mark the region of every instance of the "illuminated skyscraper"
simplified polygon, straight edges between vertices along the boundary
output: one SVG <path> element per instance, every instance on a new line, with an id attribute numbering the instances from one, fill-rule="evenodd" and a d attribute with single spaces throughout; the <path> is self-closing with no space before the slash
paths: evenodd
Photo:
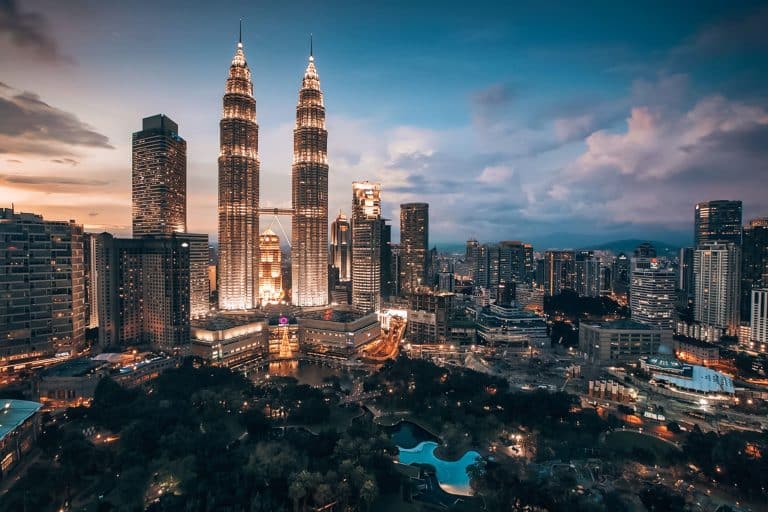
<path id="1" fill-rule="evenodd" d="M 676 281 L 676 275 L 674 271 L 669 269 L 638 266 L 633 268 L 631 272 L 630 293 L 630 307 L 632 320 L 656 326 L 663 329 L 671 329 L 674 318 Z"/>
<path id="2" fill-rule="evenodd" d="M 258 303 L 259 223 L 259 183 L 258 128 L 251 76 L 240 39 L 230 67 L 223 103 L 223 116 L 220 123 L 219 186 L 218 214 L 219 244 L 219 308 L 225 310 L 251 309 Z"/>
<path id="3" fill-rule="evenodd" d="M 700 245 L 709 242 L 730 242 L 741 245 L 742 217 L 742 201 L 717 200 L 698 203 L 695 208 L 695 223 L 694 244 L 696 248 Z"/>
<path id="4" fill-rule="evenodd" d="M 544 270 L 543 283 L 546 295 L 552 296 L 559 295 L 565 289 L 574 289 L 575 281 L 575 256 L 573 251 L 566 251 L 550 250 L 545 252 L 544 259 Z"/>
<path id="5" fill-rule="evenodd" d="M 425 203 L 407 203 L 400 206 L 401 252 L 403 277 L 402 286 L 403 292 L 410 293 L 426 282 L 429 221 L 429 205 Z"/>
<path id="6" fill-rule="evenodd" d="M 365 182 L 353 182 L 352 233 L 352 305 L 361 312 L 379 311 L 381 304 L 381 247 L 382 237 L 381 230 L 383 224 L 381 220 L 381 187 L 380 183 Z"/>
<path id="7" fill-rule="evenodd" d="M 328 304 L 328 186 L 327 133 L 325 126 L 325 111 L 319 78 L 315 67 L 313 54 L 310 50 L 309 62 L 302 81 L 296 113 L 296 126 L 294 132 L 294 150 L 292 170 L 292 205 L 293 211 L 292 234 L 292 303 L 298 306 L 318 306 Z"/>
<path id="8" fill-rule="evenodd" d="M 351 281 L 351 227 L 349 221 L 342 211 L 331 225 L 331 264 L 339 270 L 339 281 L 346 282 Z"/>
<path id="9" fill-rule="evenodd" d="M 742 274 L 741 291 L 741 321 L 749 320 L 752 313 L 752 288 L 763 288 L 768 286 L 768 218 L 751 219 L 748 226 L 743 228 L 742 253 L 742 263 L 741 270 Z"/>
<path id="10" fill-rule="evenodd" d="M 260 255 L 259 278 L 259 297 L 262 304 L 279 302 L 283 298 L 280 242 L 279 238 L 275 232 L 268 228 L 260 235 Z"/>
<path id="11" fill-rule="evenodd" d="M 132 218 L 133 236 L 160 235 L 186 231 L 186 141 L 178 135 L 178 125 L 167 116 L 160 114 L 143 119 L 142 130 L 133 134 L 132 147 Z"/>
<path id="12" fill-rule="evenodd" d="M 694 316 L 696 321 L 706 326 L 715 328 L 725 332 L 730 335 L 738 335 L 741 275 L 741 249 L 736 243 L 714 242 L 700 244 L 694 253 L 694 280 L 695 286 L 694 309 Z"/>

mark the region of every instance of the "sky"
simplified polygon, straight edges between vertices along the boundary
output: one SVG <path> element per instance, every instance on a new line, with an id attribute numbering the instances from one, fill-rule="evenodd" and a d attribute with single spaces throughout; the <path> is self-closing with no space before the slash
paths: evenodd
<path id="1" fill-rule="evenodd" d="M 743 199 L 745 220 L 768 215 L 768 6 L 765 2 L 553 2 L 541 7 L 528 2 L 320 2 L 34 1 L 0 0 L 0 204 L 58 219 L 74 219 L 90 230 L 130 235 L 131 132 L 141 130 L 141 118 L 163 112 L 177 122 L 188 145 L 188 230 L 216 236 L 218 129 L 224 85 L 242 17 L 245 51 L 253 76 L 260 135 L 261 205 L 289 208 L 292 140 L 298 89 L 307 62 L 310 32 L 327 112 L 331 220 L 340 209 L 349 214 L 352 180 L 381 181 L 385 216 L 393 220 L 395 241 L 398 236 L 399 203 L 415 201 L 430 203 L 430 242 L 439 244 L 516 239 L 532 242 L 536 248 L 573 247 L 626 238 L 654 239 L 676 244 L 691 244 L 695 202 L 717 199 Z M 265 215 L 262 230 L 275 221 Z"/>

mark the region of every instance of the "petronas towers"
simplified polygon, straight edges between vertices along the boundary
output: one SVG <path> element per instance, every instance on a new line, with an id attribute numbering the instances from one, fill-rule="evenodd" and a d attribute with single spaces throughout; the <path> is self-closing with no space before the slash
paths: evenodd
<path id="1" fill-rule="evenodd" d="M 240 39 L 229 71 L 223 103 L 223 114 L 220 124 L 219 185 L 218 215 L 219 219 L 219 309 L 224 310 L 247 310 L 259 306 L 259 185 L 258 128 L 251 76 Z M 325 127 L 325 109 L 313 55 L 312 50 L 299 93 L 294 134 L 294 150 L 292 168 L 292 301 L 296 306 L 321 306 L 328 303 L 328 185 L 327 134 Z"/>
<path id="2" fill-rule="evenodd" d="M 218 223 L 219 231 L 219 308 L 223 310 L 239 310 L 255 308 L 258 304 L 259 191 L 258 126 L 256 122 L 256 107 L 251 76 L 244 54 L 242 40 L 240 40 L 231 64 L 223 101 L 223 116 L 220 122 L 220 150 L 218 162 L 219 176 Z"/>
<path id="3" fill-rule="evenodd" d="M 319 306 L 328 303 L 328 189 L 327 132 L 325 128 L 325 111 L 322 94 L 313 56 L 310 51 L 309 62 L 304 75 L 296 111 L 296 125 L 294 131 L 294 150 L 292 170 L 292 202 L 293 216 L 292 239 L 292 302 L 298 306 Z"/>

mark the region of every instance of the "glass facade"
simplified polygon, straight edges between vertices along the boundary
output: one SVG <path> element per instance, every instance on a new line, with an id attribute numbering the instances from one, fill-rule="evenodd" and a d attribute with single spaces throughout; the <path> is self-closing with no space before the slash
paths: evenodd
<path id="1" fill-rule="evenodd" d="M 328 186 L 327 131 L 325 125 L 325 111 L 320 83 L 314 62 L 314 57 L 310 55 L 300 91 L 296 112 L 296 123 L 294 131 L 294 149 L 292 171 L 292 204 L 293 212 L 292 237 L 292 304 L 299 306 L 320 306 L 328 303 Z"/>
<path id="2" fill-rule="evenodd" d="M 219 281 L 218 286 L 219 308 L 223 310 L 244 310 L 254 308 L 258 302 L 259 224 L 259 187 L 258 126 L 256 119 L 256 105 L 250 71 L 245 58 L 242 42 L 238 42 L 237 48 L 230 67 L 223 103 L 223 116 L 220 122 L 220 152 L 218 162 L 219 194 L 218 203 L 219 255 Z"/>

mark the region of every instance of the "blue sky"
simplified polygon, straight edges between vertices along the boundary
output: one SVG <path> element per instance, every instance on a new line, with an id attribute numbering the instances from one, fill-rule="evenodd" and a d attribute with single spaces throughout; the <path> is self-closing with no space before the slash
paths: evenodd
<path id="1" fill-rule="evenodd" d="M 243 17 L 246 55 L 253 74 L 260 132 L 262 205 L 289 205 L 291 148 L 297 91 L 308 53 L 308 33 L 314 33 L 316 59 L 328 113 L 331 211 L 349 210 L 351 180 L 381 180 L 387 217 L 397 219 L 400 202 L 423 200 L 431 204 L 431 240 L 456 243 L 473 236 L 481 240 L 525 239 L 540 248 L 573 246 L 621 238 L 647 238 L 690 243 L 694 202 L 711 199 L 743 199 L 746 218 L 768 215 L 766 75 L 768 68 L 768 8 L 756 2 L 643 2 L 641 6 L 607 2 L 552 3 L 544 7 L 487 2 L 169 2 L 3 1 L 0 5 L 0 172 L 0 202 L 55 218 L 75 218 L 89 229 L 128 233 L 130 222 L 130 133 L 140 128 L 142 117 L 162 112 L 176 120 L 189 147 L 189 229 L 216 235 L 216 164 L 221 95 L 237 35 L 238 18 Z"/>

